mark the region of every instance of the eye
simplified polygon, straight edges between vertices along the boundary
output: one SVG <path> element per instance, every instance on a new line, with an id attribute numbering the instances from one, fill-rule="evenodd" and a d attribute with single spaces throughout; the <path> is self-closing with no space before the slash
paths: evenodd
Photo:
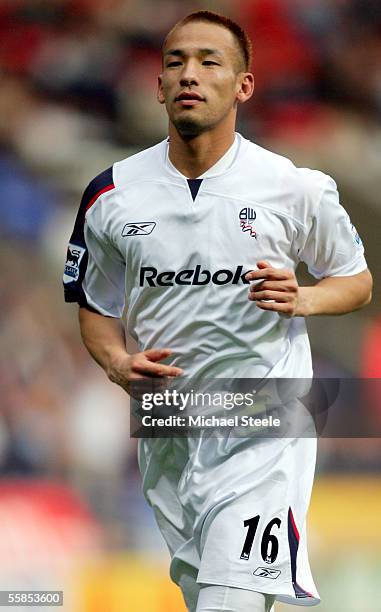
<path id="1" fill-rule="evenodd" d="M 204 60 L 203 63 L 203 65 L 208 65 L 206 66 L 213 65 L 220 65 L 216 62 L 211 60 Z"/>
<path id="2" fill-rule="evenodd" d="M 181 62 L 177 60 L 178 61 L 171 61 L 167 63 L 167 67 L 176 67 L 181 65 Z"/>

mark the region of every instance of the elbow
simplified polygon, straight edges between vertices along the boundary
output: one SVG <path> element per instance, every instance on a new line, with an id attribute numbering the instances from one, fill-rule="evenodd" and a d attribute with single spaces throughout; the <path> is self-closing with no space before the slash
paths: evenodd
<path id="1" fill-rule="evenodd" d="M 366 273 L 364 280 L 364 299 L 362 305 L 362 306 L 366 306 L 370 303 L 372 299 L 373 281 L 372 275 L 368 269 Z"/>
<path id="2" fill-rule="evenodd" d="M 372 300 L 372 287 L 369 291 L 368 295 L 364 303 L 364 306 L 369 305 Z"/>

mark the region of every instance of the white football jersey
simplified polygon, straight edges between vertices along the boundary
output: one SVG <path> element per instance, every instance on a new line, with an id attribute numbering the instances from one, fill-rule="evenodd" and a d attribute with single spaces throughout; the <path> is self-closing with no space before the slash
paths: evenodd
<path id="1" fill-rule="evenodd" d="M 340 203 L 334 180 L 319 171 L 297 168 L 287 159 L 268 151 L 239 136 L 224 157 L 198 179 L 188 180 L 169 162 L 167 141 L 119 162 L 92 180 L 84 194 L 68 249 L 64 276 L 65 300 L 90 306 L 105 316 L 123 317 L 128 333 L 136 339 L 141 349 L 168 347 L 174 352 L 167 361 L 182 368 L 186 377 L 261 378 L 265 377 L 308 378 L 312 376 L 311 353 L 303 317 L 287 318 L 259 308 L 248 297 L 249 284 L 244 275 L 264 259 L 274 267 L 296 269 L 300 261 L 305 261 L 311 274 L 317 278 L 352 275 L 367 269 L 361 240 Z M 139 440 L 139 462 L 145 496 L 152 507 L 171 554 L 171 577 L 186 593 L 186 577 L 204 584 L 222 584 L 276 595 L 280 601 L 310 606 L 320 601 L 307 560 L 306 518 L 315 468 L 316 438 L 226 438 L 208 436 L 197 438 L 144 438 Z"/>
<path id="2" fill-rule="evenodd" d="M 136 339 L 141 350 L 156 347 L 169 347 L 174 352 L 168 362 L 183 368 L 185 376 L 226 377 L 310 377 L 312 373 L 310 347 L 303 317 L 287 318 L 258 308 L 248 297 L 249 284 L 244 275 L 256 267 L 257 261 L 266 260 L 274 267 L 296 269 L 300 261 L 305 261 L 311 274 L 317 278 L 352 275 L 366 269 L 362 243 L 345 210 L 340 204 L 335 182 L 328 176 L 318 171 L 297 168 L 286 158 L 268 151 L 237 134 L 235 143 L 222 159 L 199 179 L 189 180 L 176 170 L 169 160 L 167 140 L 115 164 L 92 181 L 85 192 L 69 246 L 64 278 L 66 300 L 87 304 L 106 316 L 120 317 L 125 310 L 127 332 Z"/>

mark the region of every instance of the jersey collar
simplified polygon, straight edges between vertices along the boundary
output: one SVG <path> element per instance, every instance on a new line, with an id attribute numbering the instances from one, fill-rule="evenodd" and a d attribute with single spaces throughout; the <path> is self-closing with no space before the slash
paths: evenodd
<path id="1" fill-rule="evenodd" d="M 223 156 L 210 168 L 205 172 L 196 178 L 202 179 L 215 177 L 220 175 L 229 170 L 237 158 L 242 142 L 242 137 L 239 133 L 235 133 L 235 138 L 233 143 Z M 170 160 L 168 155 L 169 147 L 169 141 L 165 140 L 165 163 L 166 167 L 170 173 L 175 175 L 184 179 L 189 179 L 187 177 L 177 170 Z"/>

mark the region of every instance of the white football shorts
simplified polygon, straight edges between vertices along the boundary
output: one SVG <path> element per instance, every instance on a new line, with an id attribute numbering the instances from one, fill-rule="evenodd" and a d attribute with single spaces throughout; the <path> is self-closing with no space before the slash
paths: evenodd
<path id="1" fill-rule="evenodd" d="M 306 516 L 310 500 L 316 460 L 316 438 L 225 438 L 224 437 L 139 439 L 139 464 L 143 479 L 143 491 L 155 514 L 158 525 L 170 551 L 171 559 L 170 576 L 181 587 L 189 609 L 194 609 L 198 590 L 193 587 L 202 584 L 222 585 L 255 591 L 276 596 L 276 600 L 298 605 L 311 606 L 319 603 L 320 599 L 311 574 L 307 551 Z"/>

